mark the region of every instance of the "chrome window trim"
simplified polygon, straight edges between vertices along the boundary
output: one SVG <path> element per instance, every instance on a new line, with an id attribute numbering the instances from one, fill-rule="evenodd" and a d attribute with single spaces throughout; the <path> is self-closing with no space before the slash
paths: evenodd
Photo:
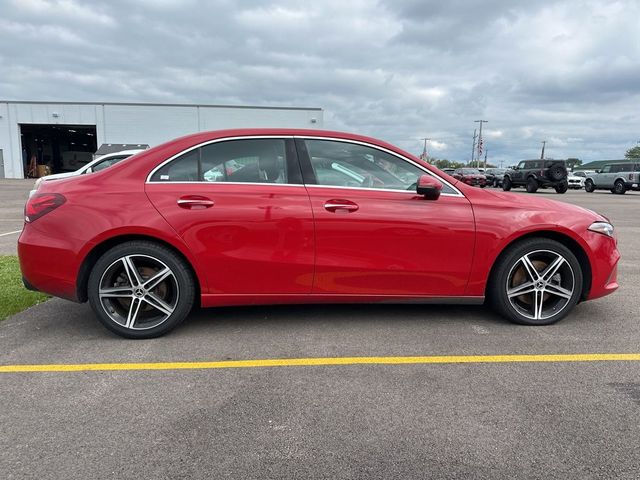
<path id="1" fill-rule="evenodd" d="M 451 188 L 456 193 L 441 193 L 442 196 L 457 197 L 464 197 L 461 191 L 435 173 L 407 158 L 386 148 L 365 142 L 354 140 L 335 137 L 331 137 L 307 135 L 302 136 L 292 135 L 249 135 L 247 136 L 241 136 L 227 137 L 210 140 L 194 145 L 175 154 L 162 162 L 153 169 L 147 176 L 144 184 L 173 184 L 238 185 L 298 186 L 310 187 L 352 189 L 357 190 L 398 192 L 409 193 L 415 195 L 414 191 L 360 187 L 349 187 L 326 185 L 308 184 L 302 183 L 298 184 L 280 183 L 234 182 L 179 181 L 152 181 L 151 178 L 160 168 L 179 157 L 201 147 L 220 142 L 234 140 L 269 139 L 299 139 L 324 140 L 361 145 L 382 151 L 398 158 L 414 166 L 428 174 L 436 178 L 441 182 Z"/>
<path id="2" fill-rule="evenodd" d="M 144 184 L 183 183 L 202 183 L 206 184 L 223 183 L 232 183 L 230 182 L 213 182 L 199 181 L 195 182 L 179 181 L 152 181 L 151 178 L 156 172 L 158 170 L 175 159 L 196 149 L 202 147 L 219 142 L 232 140 L 255 139 L 281 139 L 283 140 L 295 138 L 291 135 L 253 135 L 249 136 L 226 137 L 210 140 L 200 143 L 181 151 L 165 160 L 155 167 L 147 176 Z M 235 183 L 250 184 L 258 184 L 254 182 L 237 182 Z M 285 185 L 283 184 L 276 184 L 266 183 L 269 185 Z M 288 184 L 291 185 L 305 185 L 303 184 Z"/>
<path id="3" fill-rule="evenodd" d="M 150 182 L 145 182 L 145 185 L 153 185 L 176 184 L 187 184 L 210 185 L 250 185 L 271 186 L 294 187 L 300 187 L 304 188 L 306 186 L 303 184 L 277 183 L 255 182 L 225 182 L 203 181 L 154 181 Z"/>
<path id="4" fill-rule="evenodd" d="M 465 196 L 455 187 L 453 185 L 425 167 L 414 162 L 414 161 L 386 148 L 365 142 L 354 140 L 333 137 L 329 137 L 308 135 L 293 137 L 299 139 L 325 140 L 356 144 L 382 151 L 398 158 L 406 162 L 432 176 L 436 178 L 444 184 L 451 188 L 455 193 L 440 193 L 444 196 L 461 197 Z M 417 193 L 405 190 L 398 190 L 377 188 L 357 187 L 346 187 L 325 185 L 309 184 L 310 185 L 304 184 L 307 186 L 334 188 L 342 188 L 362 190 L 387 191 L 400 192 Z"/>

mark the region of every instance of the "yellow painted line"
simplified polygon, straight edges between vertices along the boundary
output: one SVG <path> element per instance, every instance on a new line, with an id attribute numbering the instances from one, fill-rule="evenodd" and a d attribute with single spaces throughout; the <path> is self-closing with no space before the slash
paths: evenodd
<path id="1" fill-rule="evenodd" d="M 195 362 L 124 363 L 53 364 L 15 365 L 0 365 L 0 373 L 39 372 L 70 372 L 103 371 L 160 370 L 182 370 L 281 367 L 316 366 L 429 364 L 530 363 L 600 362 L 607 361 L 625 362 L 634 361 L 640 361 L 640 353 L 601 353 L 597 354 L 545 354 L 523 355 L 479 355 L 457 356 L 424 356 L 402 357 L 337 357 L 315 358 L 267 359 L 221 361 Z"/>

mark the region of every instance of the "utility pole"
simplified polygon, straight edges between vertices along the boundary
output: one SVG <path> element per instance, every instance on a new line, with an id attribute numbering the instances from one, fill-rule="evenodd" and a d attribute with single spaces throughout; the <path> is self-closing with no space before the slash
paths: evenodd
<path id="1" fill-rule="evenodd" d="M 477 153 L 478 167 L 480 161 L 483 149 L 482 131 L 482 127 L 483 123 L 488 123 L 488 121 L 486 120 L 475 120 L 474 123 L 479 123 L 479 130 L 477 146 Z"/>
<path id="2" fill-rule="evenodd" d="M 473 139 L 472 154 L 470 162 L 470 166 L 473 166 L 474 157 L 475 153 L 477 133 L 477 129 L 474 129 Z"/>
<path id="3" fill-rule="evenodd" d="M 485 149 L 484 166 L 485 171 L 486 171 L 487 165 L 487 159 L 488 149 Z"/>
<path id="4" fill-rule="evenodd" d="M 540 159 L 542 160 L 544 159 L 544 155 L 546 143 L 546 141 L 542 141 L 542 148 L 541 155 Z"/>
<path id="5" fill-rule="evenodd" d="M 421 154 L 421 159 L 425 161 L 427 161 L 427 156 L 428 158 L 427 151 L 427 141 L 432 140 L 429 138 L 422 138 L 420 139 L 424 141 L 424 146 L 422 156 Z"/>

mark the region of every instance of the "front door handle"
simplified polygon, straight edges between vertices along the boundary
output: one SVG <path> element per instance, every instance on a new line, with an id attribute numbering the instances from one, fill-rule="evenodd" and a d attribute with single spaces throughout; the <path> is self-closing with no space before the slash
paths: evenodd
<path id="1" fill-rule="evenodd" d="M 336 199 L 325 201 L 324 208 L 328 211 L 335 213 L 340 212 L 354 212 L 358 210 L 359 206 L 355 203 L 348 200 Z"/>
<path id="2" fill-rule="evenodd" d="M 214 201 L 204 196 L 191 195 L 189 196 L 184 196 L 178 199 L 177 203 L 180 208 L 189 209 L 203 209 L 212 207 L 214 205 Z"/>

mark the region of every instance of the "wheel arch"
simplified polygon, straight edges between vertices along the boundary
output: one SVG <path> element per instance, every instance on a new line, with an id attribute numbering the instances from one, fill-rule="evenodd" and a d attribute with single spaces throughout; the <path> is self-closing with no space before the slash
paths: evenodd
<path id="1" fill-rule="evenodd" d="M 145 234 L 123 234 L 108 238 L 92 247 L 90 251 L 86 254 L 80 266 L 77 277 L 76 288 L 78 301 L 83 303 L 88 300 L 88 292 L 87 294 L 89 276 L 92 268 L 101 256 L 106 252 L 112 248 L 123 243 L 131 241 L 149 241 L 163 246 L 169 249 L 181 258 L 185 263 L 191 272 L 195 279 L 196 289 L 195 299 L 196 305 L 200 305 L 201 291 L 201 279 L 189 258 L 179 249 L 170 243 L 164 240 L 154 236 Z"/>
<path id="2" fill-rule="evenodd" d="M 580 297 L 580 301 L 586 300 L 591 289 L 592 279 L 592 267 L 586 252 L 580 244 L 576 240 L 561 232 L 550 230 L 540 230 L 526 233 L 513 239 L 503 247 L 500 253 L 494 260 L 490 270 L 485 288 L 485 297 L 491 290 L 491 286 L 495 276 L 495 271 L 499 263 L 512 247 L 525 240 L 533 238 L 541 238 L 554 240 L 560 243 L 569 249 L 576 257 L 581 267 L 583 275 L 583 280 L 582 291 Z"/>

